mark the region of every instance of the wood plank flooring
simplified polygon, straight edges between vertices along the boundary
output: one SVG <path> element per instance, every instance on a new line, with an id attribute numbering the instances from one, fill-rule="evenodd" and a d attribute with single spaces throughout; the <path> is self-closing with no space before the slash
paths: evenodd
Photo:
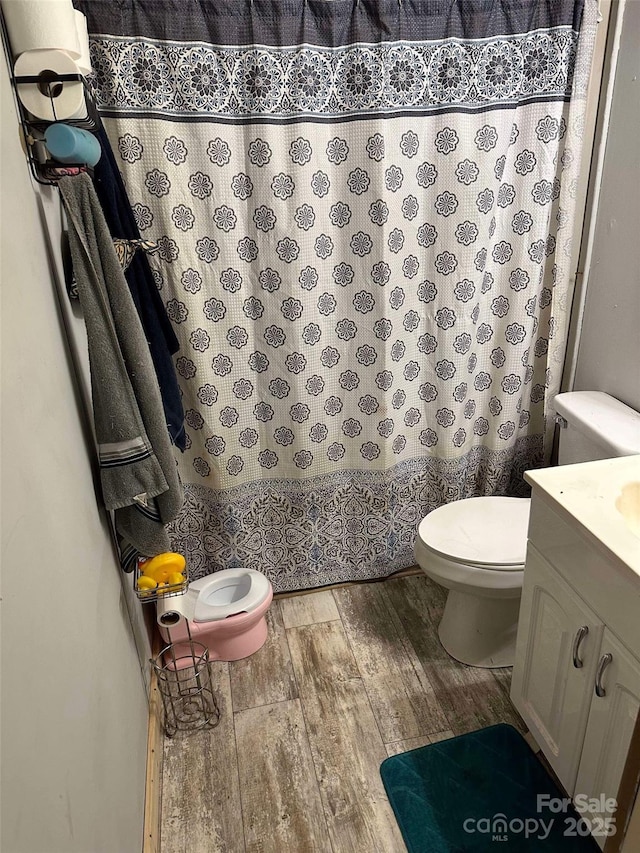
<path id="1" fill-rule="evenodd" d="M 318 784 L 315 774 L 300 701 L 296 699 L 244 710 L 234 714 L 243 809 L 242 816 L 247 851 L 264 853 L 285 850 L 331 851 Z"/>
<path id="2" fill-rule="evenodd" d="M 438 642 L 437 628 L 445 601 L 444 591 L 422 575 L 336 588 L 274 601 L 269 612 L 269 640 L 259 652 L 244 661 L 212 664 L 214 685 L 222 713 L 220 724 L 215 729 L 165 739 L 162 803 L 161 853 L 376 853 L 402 853 L 406 851 L 378 774 L 383 758 L 498 722 L 508 722 L 524 731 L 524 726 L 508 698 L 510 670 L 481 670 L 464 666 L 449 658 Z"/>

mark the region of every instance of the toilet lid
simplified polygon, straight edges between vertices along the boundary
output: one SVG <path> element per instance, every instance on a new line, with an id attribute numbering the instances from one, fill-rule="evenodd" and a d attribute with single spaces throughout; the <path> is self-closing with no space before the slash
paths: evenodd
<path id="1" fill-rule="evenodd" d="M 427 548 L 450 560 L 477 565 L 491 565 L 494 569 L 504 567 L 505 571 L 515 566 L 523 565 L 525 561 L 530 503 L 530 499 L 497 497 L 476 497 L 462 500 L 439 507 L 424 518 L 418 527 L 418 535 Z"/>

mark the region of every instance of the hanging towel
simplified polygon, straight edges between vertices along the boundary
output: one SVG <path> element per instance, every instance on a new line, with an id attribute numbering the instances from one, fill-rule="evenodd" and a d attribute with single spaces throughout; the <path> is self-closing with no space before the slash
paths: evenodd
<path id="1" fill-rule="evenodd" d="M 156 286 L 147 257 L 143 252 L 137 252 L 130 262 L 125 276 L 144 329 L 161 393 L 167 427 L 173 441 L 180 450 L 185 450 L 186 434 L 184 428 L 184 413 L 181 395 L 172 358 L 179 349 L 179 343 L 169 320 L 161 297 Z M 120 239 L 138 241 L 141 236 L 132 211 L 128 196 L 107 135 L 102 124 L 95 130 L 102 149 L 102 155 L 94 170 L 94 184 L 111 236 Z"/>
<path id="2" fill-rule="evenodd" d="M 140 239 L 128 239 L 114 238 L 113 241 L 115 250 L 123 270 L 126 273 L 132 262 L 137 251 L 141 250 L 150 255 L 154 254 L 159 251 L 159 245 L 153 242 Z"/>
<path id="3" fill-rule="evenodd" d="M 89 175 L 83 174 L 76 177 L 63 177 L 59 183 L 69 222 L 69 240 L 76 283 L 87 329 L 95 428 L 98 448 L 103 495 L 107 509 L 114 510 L 118 532 L 143 555 L 151 556 L 169 549 L 169 539 L 164 526 L 175 518 L 182 505 L 183 493 L 168 433 L 165 427 L 162 400 L 144 331 L 121 267 L 98 199 Z"/>

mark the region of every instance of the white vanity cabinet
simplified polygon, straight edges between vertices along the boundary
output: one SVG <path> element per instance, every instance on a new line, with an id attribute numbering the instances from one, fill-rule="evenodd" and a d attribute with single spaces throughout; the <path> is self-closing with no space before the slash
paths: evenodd
<path id="1" fill-rule="evenodd" d="M 603 626 L 597 617 L 530 543 L 528 550 L 518 632 L 518 642 L 512 678 L 511 696 L 522 717 L 549 759 L 558 777 L 567 791 L 573 792 L 589 712 Z"/>
<path id="2" fill-rule="evenodd" d="M 511 698 L 569 795 L 581 794 L 591 798 L 616 798 L 640 705 L 640 542 L 614 507 L 621 485 L 633 479 L 640 481 L 640 456 L 539 470 L 525 475 L 533 487 L 528 547 L 511 690 Z"/>

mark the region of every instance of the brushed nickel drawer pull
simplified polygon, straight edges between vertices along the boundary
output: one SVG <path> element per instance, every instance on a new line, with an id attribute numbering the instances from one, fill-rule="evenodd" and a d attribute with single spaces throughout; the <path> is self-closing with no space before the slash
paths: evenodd
<path id="1" fill-rule="evenodd" d="M 582 659 L 579 656 L 579 652 L 580 646 L 584 638 L 589 634 L 589 627 L 585 625 L 579 628 L 574 639 L 573 648 L 573 666 L 578 669 L 583 667 L 584 663 Z"/>
<path id="2" fill-rule="evenodd" d="M 606 691 L 602 684 L 602 677 L 606 668 L 612 661 L 613 657 L 611 653 L 606 653 L 601 658 L 598 667 L 595 680 L 595 692 L 598 697 L 606 697 Z"/>

